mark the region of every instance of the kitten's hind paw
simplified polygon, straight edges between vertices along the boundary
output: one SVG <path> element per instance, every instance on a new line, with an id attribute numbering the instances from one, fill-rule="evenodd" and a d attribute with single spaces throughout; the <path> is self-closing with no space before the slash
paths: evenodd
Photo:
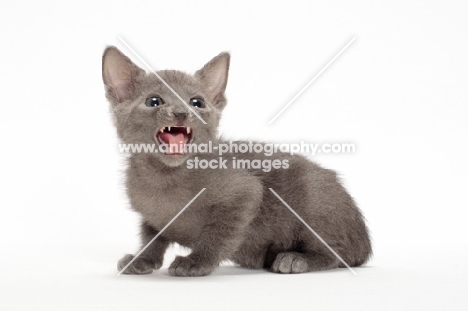
<path id="1" fill-rule="evenodd" d="M 308 263 L 307 259 L 305 255 L 298 253 L 290 252 L 288 253 L 279 253 L 273 263 L 271 267 L 271 271 L 273 272 L 286 274 L 293 273 L 302 273 L 311 271 L 311 268 Z"/>
<path id="2" fill-rule="evenodd" d="M 157 267 L 156 267 L 154 263 L 149 260 L 148 259 L 140 257 L 133 261 L 131 265 L 127 267 L 123 273 L 124 274 L 151 274 L 155 268 L 156 269 L 157 269 L 161 266 Z M 130 254 L 126 254 L 118 263 L 118 270 L 121 271 L 134 257 L 134 256 Z"/>
<path id="3" fill-rule="evenodd" d="M 190 257 L 186 257 L 178 256 L 170 266 L 169 269 L 169 273 L 174 276 L 204 276 L 209 274 L 216 268 L 212 265 L 208 265 L 196 262 L 192 259 Z"/>

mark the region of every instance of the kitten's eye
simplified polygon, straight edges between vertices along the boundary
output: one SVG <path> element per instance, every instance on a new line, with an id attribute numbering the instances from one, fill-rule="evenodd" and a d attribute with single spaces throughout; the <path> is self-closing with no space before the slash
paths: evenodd
<path id="1" fill-rule="evenodd" d="M 159 97 L 150 97 L 146 99 L 145 105 L 148 107 L 156 107 L 161 105 L 164 104 L 163 100 Z"/>
<path id="2" fill-rule="evenodd" d="M 201 108 L 205 108 L 205 104 L 203 100 L 198 98 L 192 98 L 190 101 L 190 105 L 194 106 L 195 107 Z"/>

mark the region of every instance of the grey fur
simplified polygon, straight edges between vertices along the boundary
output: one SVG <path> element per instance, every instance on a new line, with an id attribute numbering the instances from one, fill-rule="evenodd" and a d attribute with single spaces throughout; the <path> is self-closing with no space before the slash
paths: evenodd
<path id="1" fill-rule="evenodd" d="M 351 197 L 343 187 L 334 171 L 323 168 L 301 156 L 274 153 L 273 157 L 289 161 L 289 168 L 273 170 L 267 173 L 257 169 L 189 169 L 184 164 L 186 160 L 194 158 L 217 159 L 215 154 L 166 155 L 159 153 L 134 153 L 129 157 L 126 178 L 126 187 L 132 208 L 142 214 L 141 237 L 143 247 L 203 188 L 207 188 L 205 192 L 161 234 L 125 272 L 131 274 L 145 274 L 161 267 L 163 256 L 169 244 L 175 242 L 192 249 L 191 254 L 185 257 L 177 257 L 168 270 L 174 276 L 200 276 L 210 274 L 222 260 L 230 259 L 241 266 L 256 269 L 265 268 L 277 273 L 297 273 L 343 267 L 341 262 L 267 189 L 273 188 L 350 266 L 363 265 L 371 255 L 371 244 L 363 216 Z M 220 54 L 193 75 L 171 70 L 159 71 L 159 75 L 186 101 L 195 96 L 205 99 L 206 108 L 194 108 L 208 124 L 203 124 L 152 74 L 148 74 L 133 63 L 115 47 L 108 47 L 103 54 L 103 79 L 118 135 L 123 143 L 155 143 L 155 131 L 164 126 L 184 125 L 193 128 L 193 143 L 220 142 L 217 131 L 221 113 L 226 104 L 224 93 L 227 81 L 230 57 L 227 53 Z M 164 99 L 165 104 L 155 108 L 144 106 L 145 98 L 155 95 Z M 233 156 L 246 159 L 265 159 L 263 154 L 228 154 L 228 158 Z M 133 255 L 125 255 L 118 264 L 119 271 L 132 259 Z M 176 113 L 188 113 L 186 120 L 176 119 Z"/>

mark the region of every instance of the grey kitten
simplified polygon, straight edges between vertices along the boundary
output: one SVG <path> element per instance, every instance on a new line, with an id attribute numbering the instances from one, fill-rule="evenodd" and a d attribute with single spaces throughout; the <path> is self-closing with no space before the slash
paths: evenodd
<path id="1" fill-rule="evenodd" d="M 193 250 L 188 256 L 176 258 L 169 268 L 169 274 L 177 276 L 201 276 L 210 274 L 221 261 L 229 259 L 240 266 L 255 269 L 265 268 L 277 273 L 298 273 L 336 268 L 345 266 L 267 189 L 272 188 L 351 266 L 359 266 L 366 262 L 372 253 L 369 235 L 361 212 L 339 181 L 335 172 L 321 167 L 301 156 L 275 153 L 272 158 L 289 161 L 288 169 L 276 169 L 266 172 L 260 169 L 234 169 L 229 166 L 224 169 L 189 169 L 185 163 L 196 157 L 209 160 L 219 158 L 213 153 L 167 152 L 163 153 L 134 153 L 129 157 L 126 175 L 126 187 L 132 208 L 142 214 L 141 233 L 142 248 L 203 188 L 207 188 L 124 272 L 128 274 L 148 274 L 161 267 L 168 244 L 176 242 Z M 231 55 L 222 52 L 193 75 L 173 70 L 158 71 L 159 75 L 207 122 L 206 126 L 153 74 L 147 74 L 115 47 L 108 47 L 103 54 L 103 80 L 118 135 L 123 143 L 173 144 L 176 139 L 183 144 L 220 143 L 217 131 L 222 111 L 226 104 L 225 92 Z M 227 154 L 244 159 L 267 159 L 263 154 Z M 119 271 L 133 259 L 133 255 L 126 255 L 118 263 Z"/>

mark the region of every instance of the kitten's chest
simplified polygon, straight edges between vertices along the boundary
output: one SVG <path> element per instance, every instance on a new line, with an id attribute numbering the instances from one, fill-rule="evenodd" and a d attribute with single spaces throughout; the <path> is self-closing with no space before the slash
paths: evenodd
<path id="1" fill-rule="evenodd" d="M 133 209 L 139 212 L 148 223 L 158 230 L 162 229 L 193 199 L 197 193 L 196 189 L 184 183 L 184 178 L 175 176 L 168 178 L 164 178 L 160 175 L 149 172 L 145 175 L 140 172 L 133 172 L 130 170 L 127 175 L 127 191 Z M 195 200 L 166 230 L 164 235 L 171 235 L 171 238 L 183 244 L 190 244 L 190 239 L 201 230 L 202 222 L 200 218 L 203 213 L 199 212 L 203 208 L 201 200 Z"/>

